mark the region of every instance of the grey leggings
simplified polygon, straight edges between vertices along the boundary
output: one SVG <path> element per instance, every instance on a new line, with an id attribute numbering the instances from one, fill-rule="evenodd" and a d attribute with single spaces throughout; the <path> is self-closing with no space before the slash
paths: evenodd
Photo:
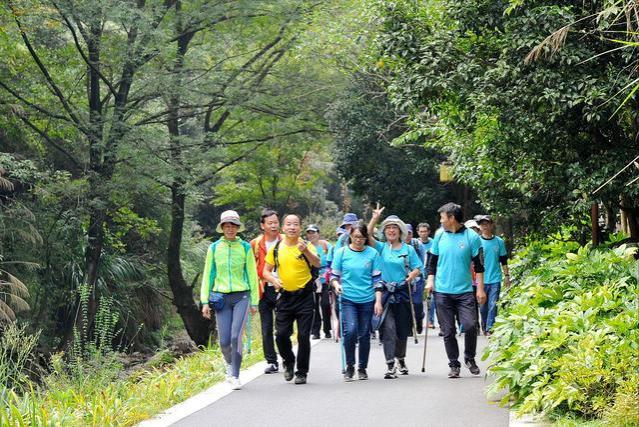
<path id="1" fill-rule="evenodd" d="M 231 368 L 231 375 L 238 379 L 242 358 L 242 333 L 248 316 L 249 302 L 249 291 L 243 291 L 224 294 L 224 306 L 222 310 L 215 312 L 220 347 L 224 358 L 226 362 Z"/>

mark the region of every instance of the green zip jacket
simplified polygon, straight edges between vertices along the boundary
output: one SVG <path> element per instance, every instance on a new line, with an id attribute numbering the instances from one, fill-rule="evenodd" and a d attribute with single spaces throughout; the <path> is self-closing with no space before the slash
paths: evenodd
<path id="1" fill-rule="evenodd" d="M 255 259 L 250 244 L 237 237 L 234 242 L 221 238 L 209 246 L 207 253 L 201 286 L 200 299 L 203 304 L 208 303 L 211 290 L 223 293 L 228 293 L 242 291 L 250 291 L 251 299 L 251 305 L 257 305 L 259 300 L 259 287 Z"/>

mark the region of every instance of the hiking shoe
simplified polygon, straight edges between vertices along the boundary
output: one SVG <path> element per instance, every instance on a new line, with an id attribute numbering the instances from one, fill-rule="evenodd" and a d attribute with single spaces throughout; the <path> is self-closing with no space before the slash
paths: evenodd
<path id="1" fill-rule="evenodd" d="M 409 373 L 409 371 L 407 367 L 404 359 L 398 359 L 398 366 L 399 364 L 398 370 L 401 375 L 408 375 Z"/>
<path id="2" fill-rule="evenodd" d="M 285 364 L 284 367 L 285 371 L 284 372 L 284 377 L 286 381 L 290 381 L 293 379 L 294 375 L 294 369 L 292 365 L 289 366 Z"/>
<path id="3" fill-rule="evenodd" d="M 230 383 L 232 382 L 231 366 L 225 363 L 225 382 Z"/>
<path id="4" fill-rule="evenodd" d="M 358 372 L 358 379 L 361 380 L 366 380 L 368 379 L 368 375 L 366 369 L 362 368 L 359 368 L 357 372 Z"/>
<path id="5" fill-rule="evenodd" d="M 235 377 L 232 377 L 231 382 L 230 380 L 231 388 L 234 390 L 241 390 L 242 386 L 240 381 L 239 378 Z"/>
<path id="6" fill-rule="evenodd" d="M 345 382 L 349 382 L 353 381 L 354 377 L 354 371 L 355 371 L 353 366 L 347 366 L 346 370 L 343 376 Z"/>
<path id="7" fill-rule="evenodd" d="M 396 379 L 397 377 L 397 371 L 395 366 L 393 362 L 392 364 L 387 364 L 387 370 L 384 375 L 384 379 Z"/>
<path id="8" fill-rule="evenodd" d="M 276 373 L 279 371 L 278 365 L 273 363 L 269 364 L 268 364 L 264 371 L 265 374 L 269 374 Z"/>
<path id="9" fill-rule="evenodd" d="M 305 384 L 306 384 L 307 380 L 307 376 L 304 374 L 296 374 L 295 377 L 294 384 L 298 385 Z"/>
<path id="10" fill-rule="evenodd" d="M 471 358 L 472 359 L 465 359 L 465 365 L 470 371 L 473 375 L 479 375 L 480 373 L 480 368 L 476 365 L 475 360 Z"/>
<path id="11" fill-rule="evenodd" d="M 313 340 L 319 340 L 320 338 L 319 334 L 313 334 L 311 338 Z"/>
<path id="12" fill-rule="evenodd" d="M 331 332 L 326 332 L 325 334 L 325 338 L 329 339 L 333 337 L 332 336 Z"/>
<path id="13" fill-rule="evenodd" d="M 427 326 L 430 329 L 435 329 L 435 325 L 434 324 L 429 322 Z"/>
<path id="14" fill-rule="evenodd" d="M 459 378 L 460 376 L 460 367 L 458 366 L 453 366 L 449 368 L 451 369 L 450 370 L 448 374 L 448 378 Z"/>

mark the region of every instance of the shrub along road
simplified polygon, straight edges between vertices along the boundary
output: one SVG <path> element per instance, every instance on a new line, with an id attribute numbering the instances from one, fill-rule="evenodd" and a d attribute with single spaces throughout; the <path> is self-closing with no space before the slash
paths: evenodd
<path id="1" fill-rule="evenodd" d="M 437 426 L 488 426 L 492 427 L 507 426 L 509 421 L 508 410 L 488 401 L 485 395 L 486 380 L 484 374 L 488 363 L 476 358 L 483 374 L 475 378 L 463 367 L 461 379 L 452 380 L 447 378 L 448 369 L 442 338 L 432 331 L 429 337 L 426 374 L 421 373 L 423 337 L 415 344 L 410 338 L 407 359 L 410 375 L 391 380 L 383 380 L 384 365 L 382 349 L 377 340 L 372 342 L 369 369 L 369 380 L 344 383 L 341 376 L 339 345 L 331 340 L 325 340 L 312 348 L 309 381 L 307 385 L 298 386 L 284 381 L 282 374 L 263 375 L 245 385 L 242 390 L 233 392 L 205 408 L 177 422 L 173 426 L 276 426 L 291 425 L 322 426 L 340 424 L 346 426 L 368 425 Z M 487 341 L 483 336 L 478 341 L 478 355 L 482 354 Z M 457 338 L 463 349 L 463 337 Z"/>

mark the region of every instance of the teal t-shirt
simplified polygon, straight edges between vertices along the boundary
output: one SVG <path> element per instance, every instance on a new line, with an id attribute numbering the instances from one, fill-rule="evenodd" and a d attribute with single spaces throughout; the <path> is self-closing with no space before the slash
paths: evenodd
<path id="1" fill-rule="evenodd" d="M 437 265 L 437 270 L 435 280 L 435 291 L 438 292 L 452 294 L 459 294 L 473 291 L 472 283 L 471 264 L 472 258 L 479 254 L 481 247 L 481 240 L 478 234 L 473 231 L 463 227 L 456 233 L 449 232 L 442 229 L 438 230 L 434 238 L 431 248 L 431 253 L 438 256 Z"/>
<path id="2" fill-rule="evenodd" d="M 430 237 L 427 243 L 422 242 L 421 239 L 419 241 L 422 248 L 422 252 L 424 255 L 424 262 L 426 261 L 427 255 L 428 254 L 433 243 L 433 239 L 431 238 Z"/>
<path id="3" fill-rule="evenodd" d="M 483 249 L 484 261 L 484 266 L 485 270 L 484 275 L 484 284 L 491 284 L 500 283 L 502 280 L 502 272 L 499 257 L 508 255 L 507 253 L 504 240 L 497 236 L 493 236 L 492 238 L 488 239 L 481 237 L 481 244 Z"/>
<path id="4" fill-rule="evenodd" d="M 328 262 L 332 263 L 333 261 L 335 252 L 339 249 L 345 246 L 347 246 L 349 237 L 348 233 L 341 234 L 333 246 L 328 257 Z"/>
<path id="5" fill-rule="evenodd" d="M 405 243 L 398 249 L 392 249 L 390 244 L 377 241 L 375 248 L 381 257 L 382 263 L 382 280 L 385 282 L 393 282 L 400 283 L 405 279 L 409 272 L 417 268 L 423 273 L 423 260 L 420 260 L 416 252 L 413 247 Z M 403 256 L 406 256 L 408 260 L 409 271 L 406 268 Z"/>
<path id="6" fill-rule="evenodd" d="M 361 252 L 353 250 L 347 245 L 334 252 L 334 257 L 332 267 L 332 274 L 341 278 L 341 282 L 343 289 L 343 298 L 355 303 L 365 303 L 373 301 L 375 298 L 374 282 L 378 279 L 381 274 L 381 259 L 376 250 L 368 246 Z"/>
<path id="7" fill-rule="evenodd" d="M 326 248 L 326 252 L 322 244 L 314 245 L 317 251 L 317 253 L 320 258 L 321 265 L 320 268 L 319 273 L 320 283 L 326 283 L 325 274 L 327 270 L 329 262 L 329 257 L 332 251 L 332 245 L 327 241 Z"/>

